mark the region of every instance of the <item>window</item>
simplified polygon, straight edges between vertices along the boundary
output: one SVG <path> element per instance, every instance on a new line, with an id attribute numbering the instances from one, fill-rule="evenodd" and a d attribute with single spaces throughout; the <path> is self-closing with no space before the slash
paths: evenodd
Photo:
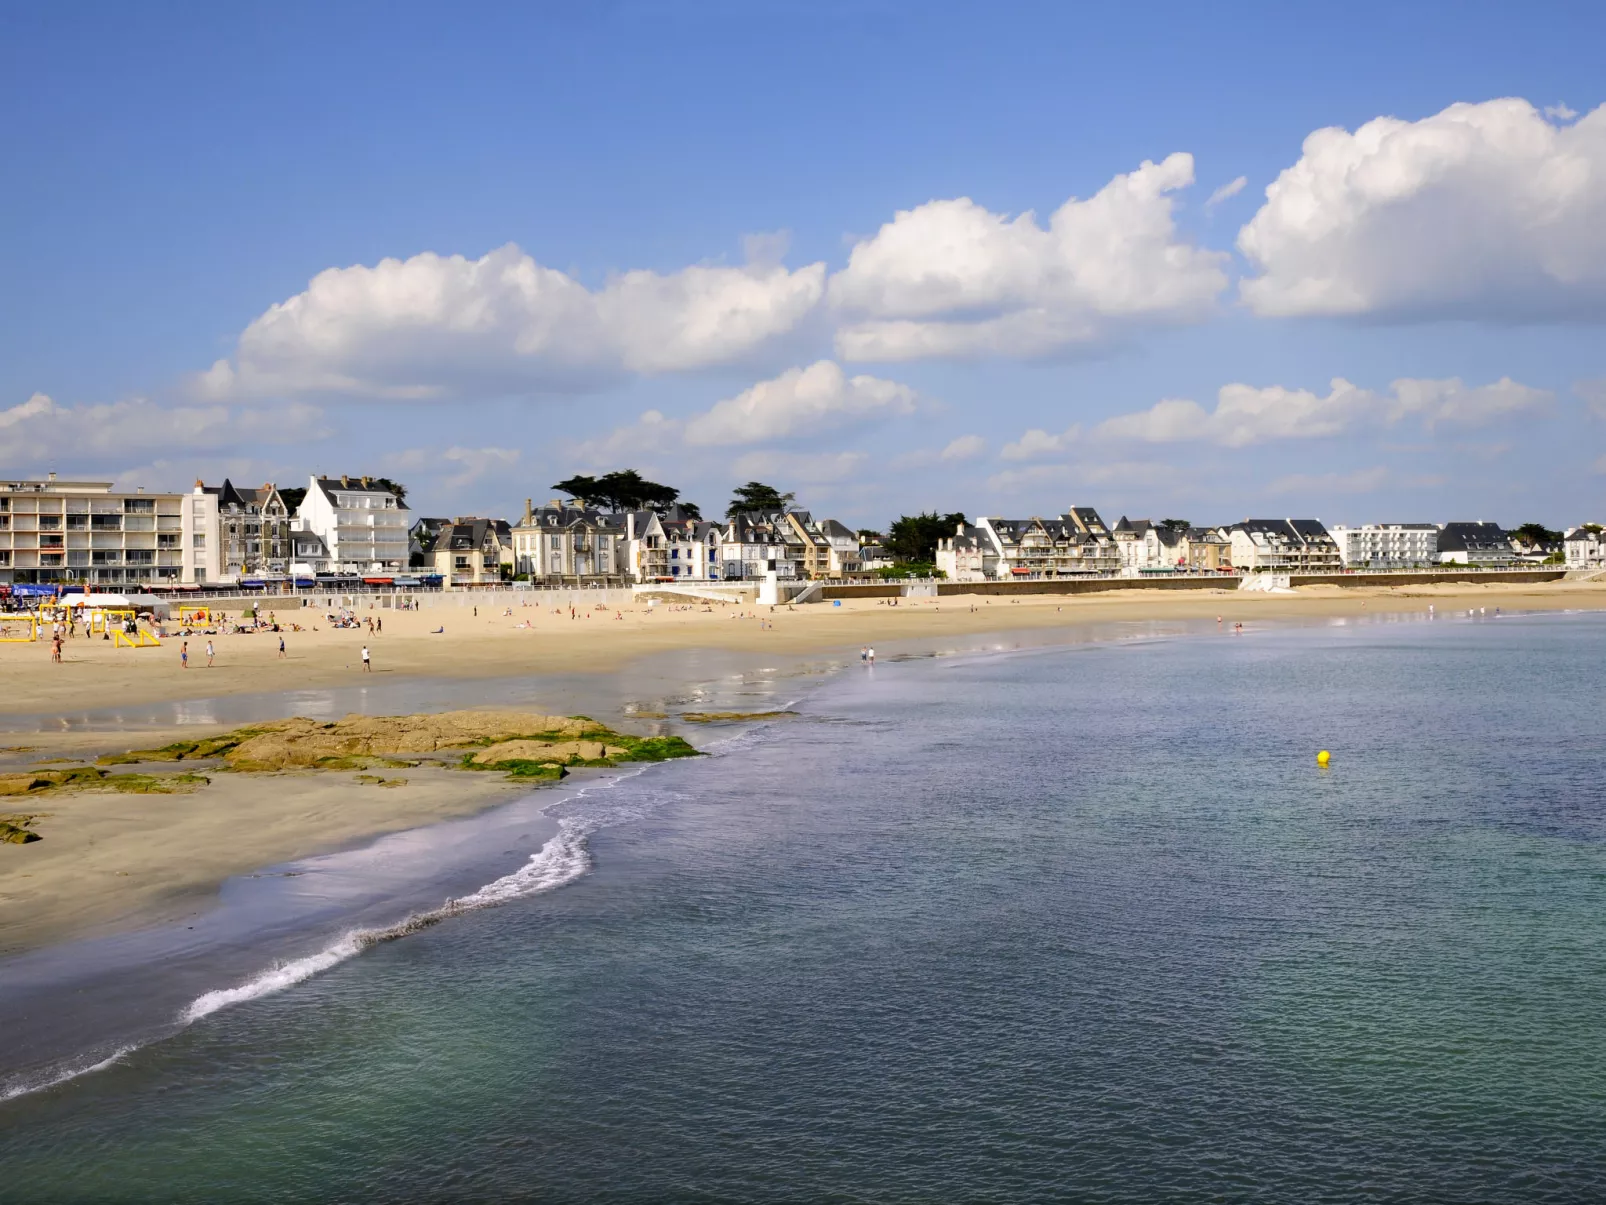
<path id="1" fill-rule="evenodd" d="M 155 513 L 155 500 L 151 498 L 124 498 L 123 503 L 124 513 Z"/>
<path id="2" fill-rule="evenodd" d="M 562 539 L 561 535 L 552 535 L 550 538 L 550 548 L 554 551 L 561 551 L 562 547 Z"/>
<path id="3" fill-rule="evenodd" d="M 176 534 L 168 534 L 164 533 L 157 536 L 158 549 L 169 550 L 177 550 L 180 546 L 180 536 Z"/>
<path id="4" fill-rule="evenodd" d="M 57 567 L 62 565 L 63 557 L 61 553 L 43 553 L 40 557 L 40 563 L 42 567 Z"/>
<path id="5" fill-rule="evenodd" d="M 50 531 L 61 530 L 62 526 L 62 518 L 58 515 L 52 515 L 42 514 L 39 518 L 39 526 L 42 531 Z"/>
<path id="6" fill-rule="evenodd" d="M 103 531 L 114 531 L 122 529 L 122 516 L 118 514 L 95 514 L 90 517 L 92 530 Z"/>
<path id="7" fill-rule="evenodd" d="M 92 563 L 96 565 L 116 564 L 122 561 L 122 550 L 97 550 L 92 553 Z"/>

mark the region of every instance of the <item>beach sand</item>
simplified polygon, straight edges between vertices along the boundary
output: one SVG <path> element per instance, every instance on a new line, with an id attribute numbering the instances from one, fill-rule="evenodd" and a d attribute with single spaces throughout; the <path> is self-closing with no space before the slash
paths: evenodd
<path id="1" fill-rule="evenodd" d="M 55 716 L 144 703 L 388 683 L 559 674 L 629 673 L 632 663 L 678 649 L 713 649 L 739 655 L 854 654 L 862 644 L 904 647 L 981 633 L 1065 630 L 1067 638 L 1091 624 L 1222 619 L 1223 626 L 1400 612 L 1510 611 L 1606 609 L 1606 582 L 1379 588 L 1305 587 L 1292 594 L 1134 590 L 1095 595 L 905 599 L 895 607 L 864 600 L 795 608 L 643 606 L 556 613 L 536 607 L 436 606 L 416 612 L 382 611 L 384 632 L 330 630 L 321 612 L 279 610 L 309 629 L 286 634 L 288 658 L 279 660 L 275 635 L 215 635 L 216 665 L 205 668 L 205 636 L 190 638 L 190 669 L 180 669 L 177 637 L 158 649 L 124 649 L 83 637 L 66 642 L 63 665 L 51 664 L 47 643 L 0 645 L 0 715 Z M 366 837 L 471 813 L 531 789 L 494 775 L 421 768 L 393 773 L 409 782 L 397 789 L 358 784 L 353 773 L 220 774 L 193 795 L 130 795 L 100 792 L 27 800 L 0 799 L 0 812 L 36 812 L 41 842 L 0 846 L 0 954 L 118 927 L 168 921 L 205 907 L 227 877 L 351 844 Z M 26 750 L 0 753 L 0 770 L 22 768 L 46 757 L 92 757 L 95 753 L 160 744 L 165 733 L 84 731 L 0 734 L 0 745 Z M 581 700 L 542 699 L 551 714 L 573 714 Z M 374 672 L 362 673 L 362 645 L 370 647 Z M 208 730 L 191 724 L 182 733 L 192 739 Z M 625 728 L 628 717 L 597 717 Z"/>

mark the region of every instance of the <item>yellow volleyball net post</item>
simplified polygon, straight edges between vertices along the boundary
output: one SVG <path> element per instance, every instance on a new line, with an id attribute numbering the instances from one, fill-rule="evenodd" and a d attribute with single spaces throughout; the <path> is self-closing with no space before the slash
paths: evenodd
<path id="1" fill-rule="evenodd" d="M 180 626 L 207 625 L 211 620 L 209 608 L 203 607 L 180 606 L 178 610 L 178 621 Z"/>
<path id="2" fill-rule="evenodd" d="M 38 638 L 39 622 L 33 615 L 7 615 L 0 618 L 0 643 L 17 643 L 36 642 Z"/>
<path id="3" fill-rule="evenodd" d="M 137 621 L 137 612 L 131 609 L 98 608 L 91 611 L 89 618 L 89 630 L 91 634 L 114 632 L 132 622 Z"/>
<path id="4" fill-rule="evenodd" d="M 150 647 L 161 647 L 160 640 L 151 632 L 145 629 L 136 627 L 134 634 L 130 635 L 121 628 L 112 629 L 112 636 L 114 647 L 127 647 L 131 648 Z"/>

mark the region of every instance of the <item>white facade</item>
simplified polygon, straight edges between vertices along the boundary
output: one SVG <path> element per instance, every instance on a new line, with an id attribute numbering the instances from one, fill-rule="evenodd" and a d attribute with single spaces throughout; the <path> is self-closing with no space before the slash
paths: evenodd
<path id="1" fill-rule="evenodd" d="M 1356 526 L 1336 525 L 1329 529 L 1346 568 L 1365 568 L 1388 569 L 1422 567 L 1437 563 L 1439 527 L 1430 523 L 1393 523 Z"/>
<path id="2" fill-rule="evenodd" d="M 557 501 L 537 509 L 527 499 L 525 515 L 511 531 L 514 572 L 533 581 L 596 580 L 628 576 L 632 545 L 625 517 Z"/>
<path id="3" fill-rule="evenodd" d="M 1257 572 L 1331 572 L 1342 568 L 1342 562 L 1335 542 L 1319 520 L 1246 520 L 1230 528 L 1231 564 L 1238 569 Z"/>
<path id="4" fill-rule="evenodd" d="M 1579 527 L 1567 532 L 1564 538 L 1564 551 L 1566 564 L 1569 569 L 1585 569 L 1606 568 L 1606 533 L 1599 524 Z"/>
<path id="5" fill-rule="evenodd" d="M 352 574 L 390 574 L 405 571 L 408 567 L 410 511 L 394 494 L 365 478 L 313 478 L 292 523 L 293 531 L 309 532 L 320 537 L 327 551 L 331 572 Z"/>
<path id="6" fill-rule="evenodd" d="M 215 499 L 175 493 L 113 492 L 111 482 L 59 481 L 53 473 L 45 480 L 0 481 L 0 584 L 81 584 L 98 587 L 178 585 L 217 580 L 217 516 Z"/>

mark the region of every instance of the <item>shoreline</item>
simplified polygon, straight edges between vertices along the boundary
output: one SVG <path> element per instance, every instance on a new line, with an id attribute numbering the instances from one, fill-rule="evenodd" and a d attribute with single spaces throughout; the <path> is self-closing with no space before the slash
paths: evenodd
<path id="1" fill-rule="evenodd" d="M 762 615 L 762 619 L 730 618 L 749 609 L 640 615 L 628 620 L 545 617 L 544 634 L 565 636 L 561 648 L 543 651 L 539 677 L 509 673 L 508 639 L 539 638 L 544 628 L 512 629 L 506 616 L 489 617 L 486 632 L 443 647 L 406 631 L 374 638 L 394 641 L 417 675 L 313 685 L 250 694 L 285 662 L 228 674 L 139 666 L 148 694 L 112 706 L 169 713 L 170 724 L 95 722 L 95 707 L 79 710 L 77 723 L 16 707 L 26 692 L 10 693 L 0 772 L 58 756 L 86 758 L 179 733 L 189 738 L 226 728 L 203 703 L 228 699 L 271 718 L 317 710 L 308 696 L 361 694 L 362 710 L 378 713 L 495 706 L 514 698 L 552 714 L 588 714 L 607 722 L 707 740 L 719 727 L 676 723 L 671 710 L 760 712 L 752 697 L 774 698 L 790 677 L 813 677 L 852 662 L 858 644 L 880 643 L 888 655 L 939 651 L 941 646 L 1029 636 L 1042 645 L 1115 638 L 1117 629 L 1138 623 L 1247 625 L 1435 611 L 1447 617 L 1474 605 L 1511 611 L 1606 610 L 1606 584 L 1541 585 L 1365 592 L 1316 587 L 1294 595 L 1207 594 L 1203 597 L 1128 598 L 1035 596 L 1030 602 L 869 604 Z M 384 835 L 480 814 L 532 792 L 531 784 L 449 770 L 418 769 L 396 790 L 357 785 L 352 773 L 216 775 L 212 783 L 188 795 L 111 795 L 94 792 L 40 800 L 41 842 L 0 848 L 0 958 L 95 936 L 192 919 L 214 905 L 224 882 L 274 865 L 361 846 Z M 265 637 L 214 638 L 225 657 L 266 649 Z M 224 695 L 163 699 L 170 690 L 203 685 Z M 452 656 L 408 660 L 408 642 Z"/>

